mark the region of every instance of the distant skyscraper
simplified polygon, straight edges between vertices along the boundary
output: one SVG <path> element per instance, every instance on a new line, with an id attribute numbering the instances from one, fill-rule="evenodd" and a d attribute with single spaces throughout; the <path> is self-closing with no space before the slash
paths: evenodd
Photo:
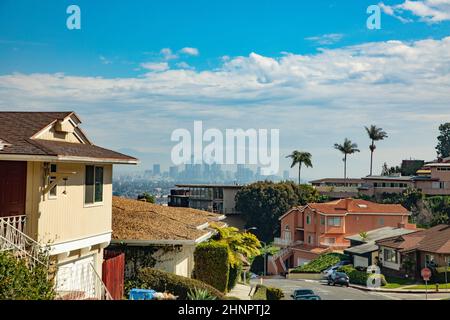
<path id="1" fill-rule="evenodd" d="M 169 169 L 169 177 L 172 179 L 177 179 L 178 177 L 178 167 L 176 166 L 171 166 Z"/>
<path id="2" fill-rule="evenodd" d="M 160 175 L 161 173 L 160 168 L 160 164 L 154 164 L 153 167 L 153 175 Z"/>
<path id="3" fill-rule="evenodd" d="M 290 178 L 289 172 L 290 171 L 287 170 L 283 171 L 283 179 L 285 180 L 289 180 Z"/>

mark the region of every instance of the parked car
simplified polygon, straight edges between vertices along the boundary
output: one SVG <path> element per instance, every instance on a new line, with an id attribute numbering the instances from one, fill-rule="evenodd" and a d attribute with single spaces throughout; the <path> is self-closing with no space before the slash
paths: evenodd
<path id="1" fill-rule="evenodd" d="M 316 294 L 311 290 L 309 289 L 296 289 L 291 296 L 294 300 L 306 300 L 301 298 L 303 297 L 306 296 L 311 296 Z"/>
<path id="2" fill-rule="evenodd" d="M 294 300 L 321 300 L 320 296 L 316 295 L 305 295 L 301 296 L 298 296 L 298 298 Z"/>
<path id="3" fill-rule="evenodd" d="M 352 264 L 352 262 L 347 260 L 343 260 L 332 266 L 323 271 L 322 274 L 325 279 L 329 279 L 328 278 L 332 273 L 336 271 L 341 267 L 343 266 Z"/>
<path id="4" fill-rule="evenodd" d="M 340 272 L 334 271 L 336 272 L 331 273 L 327 279 L 328 286 L 329 285 L 333 285 L 333 286 L 337 284 L 349 287 L 349 277 L 344 272 Z"/>

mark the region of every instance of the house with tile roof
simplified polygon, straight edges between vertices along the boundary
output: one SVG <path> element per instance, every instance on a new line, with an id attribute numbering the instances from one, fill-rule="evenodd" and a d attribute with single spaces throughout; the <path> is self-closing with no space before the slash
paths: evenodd
<path id="1" fill-rule="evenodd" d="M 450 273 L 450 225 L 441 224 L 430 228 L 409 234 L 396 236 L 391 238 L 379 240 L 375 242 L 379 247 L 379 253 L 380 261 L 382 266 L 381 270 L 383 274 L 402 276 L 406 275 L 416 278 L 420 278 L 420 272 L 422 268 L 428 267 L 433 271 L 433 276 L 446 271 Z"/>
<path id="2" fill-rule="evenodd" d="M 75 292 L 79 298 L 100 298 L 103 253 L 103 249 L 109 245 L 111 239 L 112 181 L 113 164 L 138 164 L 138 159 L 95 145 L 81 128 L 81 119 L 73 112 L 0 112 L 0 250 L 12 250 L 16 256 L 25 257 L 31 264 L 44 263 L 39 253 L 44 248 L 56 270 L 54 274 L 55 286 L 59 297 L 66 297 Z"/>
<path id="3" fill-rule="evenodd" d="M 280 246 L 281 250 L 271 258 L 268 267 L 269 272 L 277 274 L 285 272 L 289 269 L 302 265 L 316 258 L 322 253 L 334 251 L 341 251 L 350 246 L 350 241 L 345 238 L 354 234 L 388 226 L 393 227 L 413 227 L 407 223 L 411 213 L 402 206 L 397 204 L 380 204 L 360 199 L 347 198 L 323 203 L 309 203 L 304 206 L 293 208 L 279 218 L 281 226 L 281 237 L 274 239 L 274 244 Z"/>
<path id="4" fill-rule="evenodd" d="M 209 239 L 214 233 L 211 225 L 226 226 L 221 220 L 225 219 L 225 215 L 195 209 L 187 208 L 163 206 L 145 202 L 113 196 L 112 205 L 113 212 L 112 221 L 112 227 L 113 231 L 111 244 L 107 250 L 125 253 L 125 278 L 132 278 L 136 275 L 138 270 L 143 267 L 151 267 L 182 276 L 191 277 L 194 266 L 194 252 L 196 245 Z"/>

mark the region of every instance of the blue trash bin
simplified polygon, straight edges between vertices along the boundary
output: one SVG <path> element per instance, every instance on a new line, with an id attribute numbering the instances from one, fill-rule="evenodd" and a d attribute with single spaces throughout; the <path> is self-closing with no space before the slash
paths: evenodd
<path id="1" fill-rule="evenodd" d="M 154 295 L 156 292 L 155 290 L 147 289 L 139 289 L 133 288 L 135 289 L 131 289 L 129 293 L 129 300 L 152 300 L 154 299 Z"/>

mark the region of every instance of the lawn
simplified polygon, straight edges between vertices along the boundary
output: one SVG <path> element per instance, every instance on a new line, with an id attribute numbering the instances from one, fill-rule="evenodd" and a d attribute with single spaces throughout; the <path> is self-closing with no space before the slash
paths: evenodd
<path id="1" fill-rule="evenodd" d="M 413 289 L 411 290 L 418 289 L 425 290 L 426 288 L 425 284 L 421 284 L 419 285 L 415 285 L 410 287 L 404 288 L 407 289 Z M 439 284 L 439 289 L 450 289 L 450 284 Z M 433 291 L 435 290 L 435 284 L 428 284 L 428 290 Z"/>
<path id="2" fill-rule="evenodd" d="M 396 289 L 404 286 L 411 285 L 415 284 L 415 283 L 412 279 L 394 277 L 390 276 L 386 276 L 387 285 L 382 287 L 382 288 L 387 289 Z"/>

